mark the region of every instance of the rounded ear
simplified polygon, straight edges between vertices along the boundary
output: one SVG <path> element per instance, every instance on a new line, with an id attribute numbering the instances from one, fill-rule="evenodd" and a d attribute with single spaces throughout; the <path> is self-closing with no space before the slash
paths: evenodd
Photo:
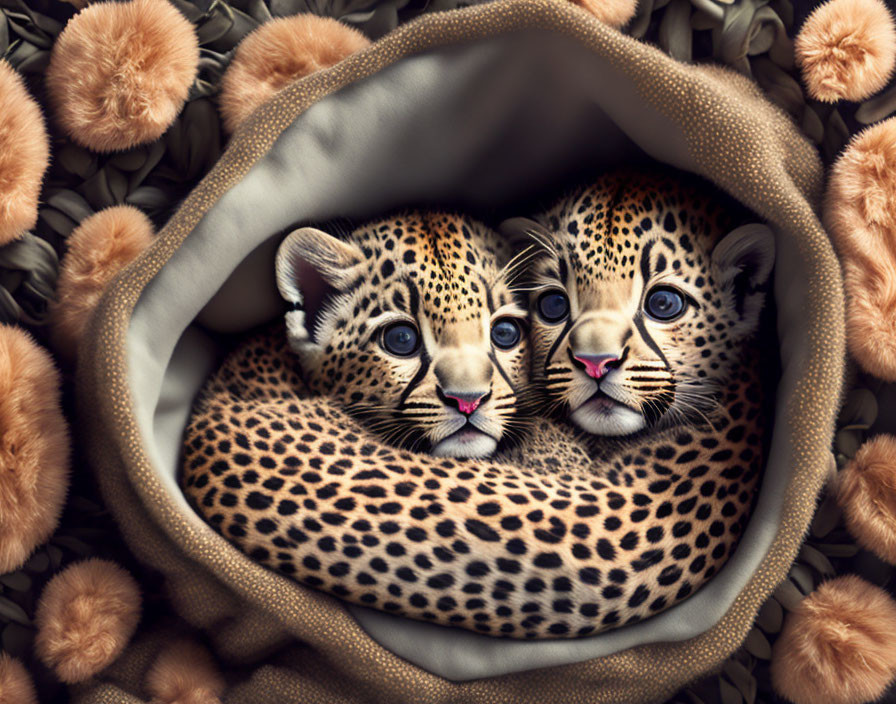
<path id="1" fill-rule="evenodd" d="M 353 278 L 353 269 L 364 261 L 363 252 L 356 246 L 313 228 L 307 227 L 292 231 L 281 244 L 276 255 L 276 280 L 281 296 L 288 302 L 307 309 L 322 298 L 328 287 L 342 291 Z"/>
<path id="2" fill-rule="evenodd" d="M 737 296 L 745 295 L 763 286 L 769 279 L 775 260 L 775 242 L 773 232 L 766 224 L 752 223 L 737 228 L 720 240 L 712 251 L 712 260 L 715 271 L 721 285 L 726 288 L 733 287 Z"/>
<path id="3" fill-rule="evenodd" d="M 359 248 L 313 228 L 304 228 L 291 232 L 284 240 L 277 251 L 275 267 L 277 284 L 281 296 L 294 307 L 286 315 L 287 335 L 291 348 L 300 355 L 303 363 L 311 363 L 313 355 L 319 352 L 315 334 L 322 309 L 328 295 L 345 289 L 360 273 L 356 270 L 365 260 L 363 253 Z"/>
<path id="4" fill-rule="evenodd" d="M 503 221 L 498 227 L 498 231 L 510 244 L 512 250 L 517 251 L 535 246 L 543 253 L 554 252 L 553 236 L 549 230 L 537 221 L 524 217 L 514 217 Z"/>

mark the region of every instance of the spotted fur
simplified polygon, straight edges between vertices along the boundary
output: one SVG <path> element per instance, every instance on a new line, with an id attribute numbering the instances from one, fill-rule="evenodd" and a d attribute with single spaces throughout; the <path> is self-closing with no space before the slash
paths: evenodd
<path id="1" fill-rule="evenodd" d="M 209 524 L 252 558 L 301 582 L 351 602 L 413 618 L 511 638 L 579 637 L 642 620 L 688 597 L 718 571 L 735 547 L 751 505 L 762 462 L 761 404 L 754 337 L 765 261 L 754 239 L 731 241 L 723 237 L 730 227 L 711 194 L 660 179 L 625 177 L 618 189 L 603 181 L 566 199 L 546 216 L 535 234 L 546 252 L 537 265 L 535 286 L 563 287 L 572 300 L 569 326 L 533 328 L 534 359 L 558 413 L 572 410 L 578 365 L 559 362 L 558 349 L 573 344 L 571 332 L 594 311 L 615 311 L 620 360 L 617 379 L 584 375 L 577 383 L 631 385 L 625 401 L 646 426 L 620 438 L 593 437 L 590 447 L 572 432 L 544 422 L 536 423 L 524 446 L 508 450 L 494 460 L 437 457 L 390 447 L 330 401 L 303 392 L 293 356 L 272 336 L 240 348 L 212 379 L 187 430 L 182 482 L 188 499 Z M 672 328 L 639 330 L 636 322 L 644 291 L 666 270 L 669 285 L 693 290 L 695 307 Z M 646 361 L 666 360 L 646 374 L 661 392 L 634 387 Z M 694 409 L 684 392 L 709 395 Z M 601 290 L 617 286 L 627 294 L 601 297 Z M 563 368 L 562 384 L 548 371 Z M 657 406 L 654 393 L 671 395 Z M 688 351 L 700 334 L 706 343 Z M 656 262 L 663 251 L 667 269 Z"/>

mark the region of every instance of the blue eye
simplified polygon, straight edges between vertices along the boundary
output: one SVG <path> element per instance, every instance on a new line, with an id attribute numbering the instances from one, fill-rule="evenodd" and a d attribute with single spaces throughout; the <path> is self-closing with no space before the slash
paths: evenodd
<path id="1" fill-rule="evenodd" d="M 522 332 L 519 324 L 516 320 L 509 318 L 502 318 L 494 323 L 491 330 L 491 339 L 493 344 L 500 349 L 509 349 L 518 344 L 522 336 Z"/>
<path id="2" fill-rule="evenodd" d="M 412 355 L 419 347 L 419 335 L 416 329 L 413 325 L 406 323 L 394 323 L 386 327 L 383 332 L 381 338 L 381 344 L 384 349 L 391 354 L 401 357 L 406 357 Z"/>
<path id="3" fill-rule="evenodd" d="M 667 287 L 656 287 L 648 293 L 645 303 L 645 311 L 653 318 L 659 321 L 666 322 L 676 319 L 684 312 L 686 305 L 683 295 L 674 289 Z"/>
<path id="4" fill-rule="evenodd" d="M 545 321 L 551 323 L 556 323 L 566 318 L 569 313 L 569 300 L 565 293 L 558 291 L 548 291 L 540 296 L 537 303 L 538 312 Z"/>

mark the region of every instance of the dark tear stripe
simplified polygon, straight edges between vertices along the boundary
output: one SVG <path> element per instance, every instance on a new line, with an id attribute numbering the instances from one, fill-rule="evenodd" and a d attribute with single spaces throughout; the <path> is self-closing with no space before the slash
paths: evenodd
<path id="1" fill-rule="evenodd" d="M 420 368 L 402 393 L 397 406 L 402 407 L 408 397 L 421 382 L 425 377 L 429 370 L 432 360 L 423 346 L 420 353 Z"/>
<path id="2" fill-rule="evenodd" d="M 558 347 L 568 334 L 572 327 L 572 319 L 571 315 L 567 320 L 560 335 L 550 349 L 546 357 L 546 361 L 544 367 L 546 373 L 553 357 Z"/>
<path id="3" fill-rule="evenodd" d="M 636 326 L 644 341 L 657 355 L 661 359 L 665 366 L 667 371 L 669 371 L 669 363 L 662 351 L 649 334 L 644 324 L 641 312 L 639 311 L 633 318 L 633 323 Z"/>
<path id="4" fill-rule="evenodd" d="M 492 362 L 513 392 L 515 396 L 519 396 L 518 390 L 505 371 L 500 363 L 499 363 L 492 349 L 489 353 L 489 358 Z"/>
<path id="5" fill-rule="evenodd" d="M 431 364 L 431 359 L 424 345 L 421 347 L 420 358 L 420 368 L 402 393 L 397 405 L 402 406 L 408 397 L 421 382 L 428 372 Z M 412 316 L 416 319 L 419 308 L 419 291 L 416 286 L 410 278 L 406 277 L 403 281 L 408 288 L 410 299 L 410 308 Z"/>
<path id="6" fill-rule="evenodd" d="M 626 362 L 630 352 L 630 347 L 624 344 L 618 364 L 620 366 Z"/>
<path id="7" fill-rule="evenodd" d="M 572 318 L 570 314 L 560 335 L 550 349 L 546 357 L 545 370 L 546 371 L 559 345 L 567 335 L 572 326 Z M 567 276 L 569 272 L 569 267 L 564 255 L 558 252 L 557 256 L 558 262 L 558 269 L 559 281 L 563 287 L 568 289 Z M 568 296 L 568 290 L 563 292 Z"/>

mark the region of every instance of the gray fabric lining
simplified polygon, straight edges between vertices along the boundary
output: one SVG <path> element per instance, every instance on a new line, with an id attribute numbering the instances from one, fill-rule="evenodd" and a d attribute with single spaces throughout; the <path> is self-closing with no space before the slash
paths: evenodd
<path id="1" fill-rule="evenodd" d="M 133 313 L 128 336 L 128 363 L 135 412 L 148 454 L 175 503 L 192 515 L 175 482 L 179 445 L 192 400 L 215 362 L 215 348 L 194 323 L 216 331 L 237 332 L 277 317 L 282 309 L 273 289 L 273 248 L 285 228 L 300 222 L 320 222 L 335 217 L 368 217 L 405 204 L 432 203 L 468 207 L 499 206 L 548 189 L 561 176 L 584 166 L 612 165 L 649 156 L 683 169 L 692 167 L 680 130 L 645 105 L 634 89 L 599 58 L 577 44 L 550 34 L 528 32 L 410 58 L 317 103 L 282 134 L 273 150 L 215 205 L 143 293 Z M 762 560 L 775 534 L 789 468 L 779 459 L 787 456 L 783 431 L 776 433 L 758 507 L 737 553 L 711 583 L 685 602 L 644 623 L 584 639 L 531 642 L 501 640 L 394 617 L 354 607 L 350 610 L 372 637 L 392 651 L 432 673 L 459 681 L 587 660 L 643 643 L 687 639 L 714 625 Z M 778 402 L 788 397 L 805 335 L 799 309 L 805 282 L 796 250 L 780 237 L 776 278 L 784 370 Z M 779 412 L 776 427 L 786 422 Z"/>

